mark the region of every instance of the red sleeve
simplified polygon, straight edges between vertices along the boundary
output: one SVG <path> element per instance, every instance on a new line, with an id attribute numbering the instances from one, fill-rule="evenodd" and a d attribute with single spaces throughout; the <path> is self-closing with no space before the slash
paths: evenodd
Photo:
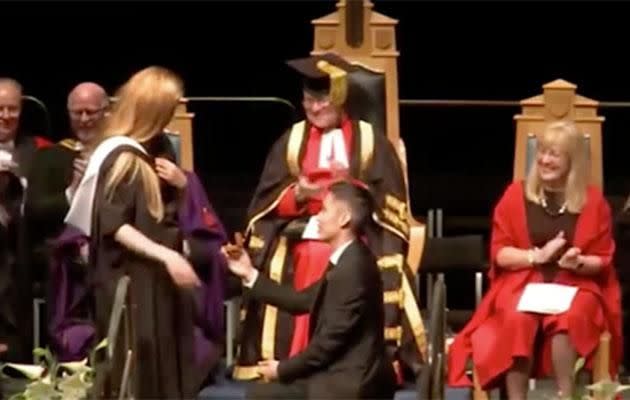
<path id="1" fill-rule="evenodd" d="M 600 190 L 595 188 L 590 188 L 588 195 L 594 202 L 593 212 L 589 217 L 596 219 L 591 222 L 596 231 L 588 237 L 592 238 L 588 243 L 588 248 L 583 250 L 586 255 L 596 255 L 602 258 L 602 279 L 600 284 L 606 307 L 606 313 L 608 320 L 608 329 L 612 335 L 610 365 L 610 371 L 612 375 L 616 374 L 621 357 L 623 346 L 621 307 L 621 291 L 616 271 L 612 264 L 616 245 L 612 234 L 612 218 L 610 206 Z"/>
<path id="2" fill-rule="evenodd" d="M 499 251 L 503 248 L 509 246 L 518 247 L 518 239 L 514 234 L 512 224 L 513 220 L 518 217 L 516 216 L 514 204 L 522 193 L 522 186 L 518 183 L 514 183 L 508 187 L 495 207 L 493 215 L 490 250 L 490 268 L 489 275 L 492 280 L 496 275 L 496 258 Z"/>
<path id="3" fill-rule="evenodd" d="M 34 139 L 35 144 L 36 148 L 43 148 L 51 146 L 53 143 L 51 142 L 47 139 L 43 137 L 39 136 L 35 136 Z"/>
<path id="4" fill-rule="evenodd" d="M 602 258 L 602 269 L 609 269 L 612 263 L 613 257 L 615 250 L 615 244 L 612 231 L 612 218 L 609 204 L 601 194 L 591 190 L 590 196 L 594 196 L 597 203 L 596 221 L 593 221 L 597 229 L 593 236 L 589 248 L 586 252 L 587 255 L 595 255 Z"/>
<path id="5" fill-rule="evenodd" d="M 279 217 L 296 217 L 301 215 L 303 211 L 303 208 L 298 209 L 297 203 L 295 195 L 295 185 L 292 185 L 289 190 L 284 193 L 281 199 L 276 208 L 276 212 Z"/>

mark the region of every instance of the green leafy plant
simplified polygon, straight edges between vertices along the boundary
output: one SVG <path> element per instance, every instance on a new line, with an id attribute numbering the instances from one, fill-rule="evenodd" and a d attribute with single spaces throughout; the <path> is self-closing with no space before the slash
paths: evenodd
<path id="1" fill-rule="evenodd" d="M 567 398 L 567 400 L 614 400 L 617 395 L 622 392 L 630 389 L 630 385 L 622 385 L 619 381 L 614 381 L 609 378 L 583 387 L 578 387 L 578 385 L 574 385 L 574 393 L 572 397 Z M 578 373 L 582 370 L 585 364 L 585 358 L 579 358 L 574 366 L 573 379 L 575 383 Z"/>
<path id="2" fill-rule="evenodd" d="M 8 400 L 81 400 L 86 399 L 95 380 L 95 372 L 94 367 L 98 352 L 108 346 L 107 339 L 103 339 L 90 353 L 89 357 L 81 361 L 61 363 L 53 356 L 49 349 L 37 348 L 33 350 L 33 354 L 41 359 L 40 364 L 25 364 L 5 363 L 0 367 L 0 371 L 10 368 L 19 372 L 29 381 L 22 392 L 14 394 Z"/>

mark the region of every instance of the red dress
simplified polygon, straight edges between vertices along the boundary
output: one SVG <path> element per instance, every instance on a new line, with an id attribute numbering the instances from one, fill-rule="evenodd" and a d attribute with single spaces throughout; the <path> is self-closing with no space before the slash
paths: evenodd
<path id="1" fill-rule="evenodd" d="M 321 278 L 325 270 L 332 252 L 330 246 L 323 241 L 311 240 L 302 240 L 294 245 L 291 250 L 294 262 L 294 287 L 298 290 L 308 287 Z M 319 129 L 312 126 L 308 134 L 308 139 L 301 165 L 301 173 L 315 183 L 325 186 L 331 182 L 330 169 L 323 169 L 318 166 L 323 132 Z M 324 191 L 318 197 L 309 201 L 299 209 L 295 197 L 295 192 L 293 188 L 286 192 L 277 207 L 276 212 L 279 217 L 292 218 L 306 217 L 316 215 L 321 209 Z M 309 321 L 309 314 L 295 316 L 294 331 L 290 351 L 290 357 L 304 350 L 308 343 Z M 345 116 L 341 123 L 347 160 L 351 158 L 352 134 L 352 128 L 351 121 Z"/>
<path id="2" fill-rule="evenodd" d="M 490 288 L 471 320 L 456 337 L 449 350 L 448 361 L 448 384 L 457 387 L 473 385 L 466 373 L 468 360 L 471 356 L 479 382 L 483 389 L 495 388 L 512 365 L 514 357 L 534 358 L 534 376 L 548 375 L 552 370 L 550 344 L 552 335 L 562 332 L 567 333 L 578 354 L 587 358 L 586 368 L 592 367 L 592 358 L 602 332 L 607 329 L 612 335 L 610 371 L 612 376 L 616 375 L 621 356 L 621 324 L 620 291 L 615 271 L 611 264 L 615 246 L 612 236 L 610 208 L 598 188 L 588 187 L 586 204 L 577 218 L 572 244 L 580 248 L 585 255 L 597 255 L 603 259 L 602 271 L 596 276 L 581 276 L 566 270 L 559 271 L 552 279 L 556 283 L 577 286 L 579 290 L 568 312 L 554 316 L 544 316 L 516 311 L 516 306 L 527 283 L 545 281 L 540 269 L 527 268 L 513 271 L 509 271 L 496 266 L 496 256 L 502 247 L 531 248 L 523 186 L 523 182 L 514 182 L 508 188 L 494 210 L 491 250 Z M 543 332 L 542 347 L 534 344 L 539 327 Z"/>

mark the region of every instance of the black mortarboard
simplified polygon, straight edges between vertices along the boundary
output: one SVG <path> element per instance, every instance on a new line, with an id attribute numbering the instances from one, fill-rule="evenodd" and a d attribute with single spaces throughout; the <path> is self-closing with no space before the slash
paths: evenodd
<path id="1" fill-rule="evenodd" d="M 341 57 L 333 53 L 325 53 L 325 54 L 313 56 L 305 58 L 295 59 L 287 61 L 288 65 L 302 75 L 304 82 L 304 89 L 309 92 L 317 96 L 329 95 L 334 104 L 341 105 L 345 102 L 348 90 L 347 75 L 354 68 L 351 64 Z"/>

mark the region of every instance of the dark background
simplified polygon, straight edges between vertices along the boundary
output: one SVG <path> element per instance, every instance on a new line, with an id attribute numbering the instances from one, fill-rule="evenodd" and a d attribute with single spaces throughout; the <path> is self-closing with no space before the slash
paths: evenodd
<path id="1" fill-rule="evenodd" d="M 279 96 L 299 106 L 300 92 L 299 81 L 284 64 L 285 59 L 304 56 L 312 49 L 312 27 L 310 21 L 335 10 L 335 1 L 233 1 L 193 2 L 117 2 L 21 3 L 0 5 L 2 24 L 0 75 L 14 76 L 24 84 L 26 92 L 43 100 L 51 110 L 53 139 L 67 136 L 65 97 L 73 85 L 84 80 L 97 81 L 112 91 L 135 71 L 154 63 L 172 68 L 185 78 L 188 96 Z M 399 80 L 401 98 L 448 99 L 495 99 L 518 100 L 541 93 L 543 84 L 560 77 L 577 84 L 579 94 L 599 100 L 630 100 L 630 62 L 626 60 L 630 29 L 625 4 L 598 2 L 440 2 L 375 0 L 375 10 L 398 20 Z M 450 215 L 487 215 L 511 176 L 514 139 L 514 117 L 518 108 L 401 108 L 401 131 L 408 148 L 413 210 L 423 216 L 429 208 L 443 207 L 446 221 Z M 222 218 L 230 230 L 238 229 L 269 146 L 295 117 L 288 108 L 273 104 L 195 103 L 195 163 Z M 630 109 L 604 109 L 604 149 L 606 193 L 624 194 Z"/>

